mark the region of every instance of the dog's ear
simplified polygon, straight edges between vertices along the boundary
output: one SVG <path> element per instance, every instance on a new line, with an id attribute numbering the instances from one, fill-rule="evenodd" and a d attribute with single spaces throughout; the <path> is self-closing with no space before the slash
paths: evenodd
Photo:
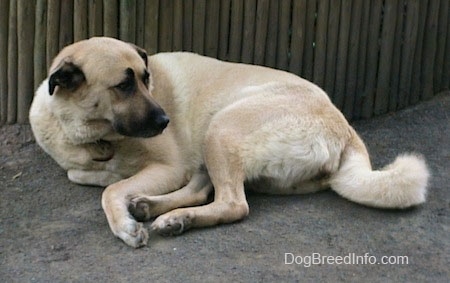
<path id="1" fill-rule="evenodd" d="M 77 89 L 85 80 L 84 74 L 80 68 L 71 62 L 64 61 L 51 75 L 49 79 L 49 95 L 53 95 L 56 86 L 73 91 Z"/>
<path id="2" fill-rule="evenodd" d="M 146 51 L 142 48 L 141 48 L 134 44 L 130 43 L 129 43 L 137 52 L 141 58 L 142 58 L 145 63 L 146 67 L 148 67 L 148 55 Z"/>

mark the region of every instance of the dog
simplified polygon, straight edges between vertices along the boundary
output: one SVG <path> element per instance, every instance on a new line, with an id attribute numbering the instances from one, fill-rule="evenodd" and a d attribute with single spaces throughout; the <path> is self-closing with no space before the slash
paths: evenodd
<path id="1" fill-rule="evenodd" d="M 130 246 L 137 248 L 147 244 L 148 232 L 142 223 L 156 217 L 150 228 L 164 235 L 177 235 L 190 228 L 234 222 L 247 216 L 249 212 L 245 189 L 274 194 L 303 194 L 330 188 L 346 199 L 368 206 L 380 208 L 407 208 L 425 202 L 429 172 L 424 158 L 416 154 L 402 154 L 391 164 L 380 170 L 372 170 L 367 150 L 362 140 L 322 89 L 314 84 L 291 73 L 259 66 L 225 62 L 186 52 L 162 53 L 150 56 L 140 47 L 111 38 L 99 37 L 78 42 L 64 48 L 53 61 L 48 76 L 37 90 L 30 111 L 29 120 L 37 142 L 67 173 L 70 180 L 79 184 L 105 186 L 101 202 L 112 233 Z M 213 201 L 207 198 L 214 191 Z"/>

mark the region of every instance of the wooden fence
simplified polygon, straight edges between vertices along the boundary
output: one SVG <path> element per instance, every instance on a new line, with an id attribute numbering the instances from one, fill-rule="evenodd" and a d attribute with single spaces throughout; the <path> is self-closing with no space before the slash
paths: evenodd
<path id="1" fill-rule="evenodd" d="M 182 50 L 192 51 L 225 60 L 263 65 L 290 71 L 310 80 L 324 88 L 336 104 L 349 119 L 366 118 L 402 108 L 428 98 L 450 86 L 450 10 L 449 0 L 102 0 L 0 0 L 0 123 L 26 123 L 29 106 L 36 88 L 46 75 L 46 71 L 52 59 L 62 47 L 75 41 L 94 36 L 104 35 L 122 39 L 144 47 L 150 54 L 163 51 Z"/>

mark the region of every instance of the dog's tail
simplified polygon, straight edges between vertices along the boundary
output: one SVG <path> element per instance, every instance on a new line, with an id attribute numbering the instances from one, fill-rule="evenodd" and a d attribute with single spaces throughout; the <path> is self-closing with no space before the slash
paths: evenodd
<path id="1" fill-rule="evenodd" d="M 366 149 L 362 141 L 355 132 L 352 141 L 345 149 L 343 153 L 340 166 L 337 172 L 332 175 L 330 179 L 330 185 L 332 189 L 342 196 L 352 201 L 369 206 L 383 208 L 405 208 L 423 203 L 426 196 L 426 190 L 429 174 L 425 161 L 422 156 L 411 154 L 405 154 L 400 156 L 392 163 L 380 170 L 372 170 L 368 154 Z"/>

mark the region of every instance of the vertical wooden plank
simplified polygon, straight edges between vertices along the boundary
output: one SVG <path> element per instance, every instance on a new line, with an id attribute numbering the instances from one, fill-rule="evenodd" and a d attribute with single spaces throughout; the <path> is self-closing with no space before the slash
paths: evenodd
<path id="1" fill-rule="evenodd" d="M 193 4 L 193 51 L 200 54 L 204 54 L 205 27 L 206 4 L 205 0 L 195 0 Z"/>
<path id="2" fill-rule="evenodd" d="M 192 47 L 193 25 L 193 0 L 184 0 L 183 3 L 183 50 L 190 51 L 192 51 Z"/>
<path id="3" fill-rule="evenodd" d="M 219 35 L 220 13 L 220 1 L 216 0 L 212 1 L 206 1 L 207 7 L 206 14 L 205 47 L 205 55 L 216 58 L 218 57 L 219 47 Z"/>
<path id="4" fill-rule="evenodd" d="M 365 89 L 363 93 L 361 109 L 361 118 L 369 118 L 373 116 L 374 95 L 376 83 L 376 78 L 378 67 L 379 50 L 378 43 L 379 39 L 383 0 L 372 0 L 370 9 L 369 36 L 367 48 L 367 61 L 366 68 Z"/>
<path id="5" fill-rule="evenodd" d="M 221 0 L 220 5 L 220 15 L 219 38 L 219 51 L 218 58 L 222 60 L 228 60 L 228 52 L 230 28 L 230 17 L 231 1 L 229 0 Z"/>
<path id="6" fill-rule="evenodd" d="M 424 45 L 422 61 L 422 71 L 423 89 L 421 99 L 430 99 L 434 94 L 434 86 L 433 88 L 434 81 L 433 77 L 434 73 L 434 66 L 436 54 L 437 45 L 437 27 L 439 16 L 439 12 L 440 0 L 429 1 L 426 23 L 426 32 L 424 38 Z"/>
<path id="7" fill-rule="evenodd" d="M 294 0 L 292 10 L 292 32 L 290 48 L 291 56 L 289 64 L 289 71 L 298 75 L 301 76 L 303 63 L 303 58 L 305 38 L 306 20 L 306 6 L 307 0 Z"/>
<path id="8" fill-rule="evenodd" d="M 241 62 L 248 63 L 253 63 L 253 58 L 255 46 L 255 41 L 254 43 L 255 35 L 256 14 L 257 6 L 256 0 L 245 0 L 244 3 L 244 11 L 243 34 L 244 39 L 242 45 L 242 57 Z"/>
<path id="9" fill-rule="evenodd" d="M 277 57 L 277 68 L 283 70 L 288 70 L 289 62 L 289 41 L 290 37 L 289 32 L 290 34 L 291 6 L 291 0 L 281 0 L 279 4 L 279 21 L 278 34 Z"/>
<path id="10" fill-rule="evenodd" d="M 145 12 L 146 24 L 145 28 L 144 49 L 150 54 L 154 54 L 158 51 L 158 47 L 159 41 L 158 42 L 159 30 L 159 0 L 147 0 L 145 3 Z"/>
<path id="11" fill-rule="evenodd" d="M 103 34 L 103 4 L 102 0 L 89 0 L 88 3 L 88 27 L 89 37 L 100 36 Z M 133 18 L 135 21 L 135 17 L 133 14 Z M 131 6 L 129 9 L 132 10 Z"/>
<path id="12" fill-rule="evenodd" d="M 144 47 L 144 37 L 146 20 L 145 17 L 145 0 L 137 0 L 136 7 L 136 21 L 135 40 L 135 44 L 140 47 Z"/>
<path id="13" fill-rule="evenodd" d="M 449 19 L 447 26 L 446 42 L 445 51 L 442 74 L 441 83 L 441 90 L 449 90 L 450 88 L 450 21 Z M 449 7 L 447 11 L 449 17 L 450 15 L 450 4 Z"/>
<path id="14" fill-rule="evenodd" d="M 434 88 L 436 93 L 444 89 L 442 85 L 442 76 L 444 64 L 445 50 L 445 46 L 450 43 L 450 38 L 446 37 L 448 32 L 449 24 L 448 18 L 449 16 L 449 8 L 450 6 L 449 1 L 442 0 L 440 1 L 439 14 L 438 28 L 437 37 L 437 42 L 435 63 L 434 74 Z"/>
<path id="15" fill-rule="evenodd" d="M 119 35 L 120 39 L 129 42 L 135 43 L 136 37 L 135 38 L 136 20 L 136 0 L 120 0 L 120 5 L 119 3 L 120 11 L 119 15 L 120 19 L 119 31 Z M 162 1 L 165 2 L 173 2 L 171 1 Z M 172 13 L 172 11 L 169 12 Z"/>
<path id="16" fill-rule="evenodd" d="M 316 23 L 317 5 L 317 0 L 308 0 L 307 3 L 306 21 L 305 38 L 303 64 L 302 76 L 306 79 L 312 81 L 313 79 L 314 54 L 315 36 Z"/>
<path id="17" fill-rule="evenodd" d="M 363 1 L 354 1 L 352 8 L 350 26 L 350 33 L 348 51 L 346 83 L 345 90 L 344 100 L 344 104 L 342 110 L 347 119 L 353 118 L 353 114 L 354 104 L 356 93 L 358 69 L 358 59 L 360 37 L 361 27 L 361 20 L 363 4 Z"/>
<path id="18" fill-rule="evenodd" d="M 380 50 L 380 54 L 378 72 L 378 77 L 375 96 L 374 107 L 374 114 L 378 115 L 386 113 L 388 109 L 389 97 L 390 90 L 389 81 L 391 73 L 393 49 L 396 25 L 397 7 L 397 0 L 392 0 L 390 1 L 386 1 L 384 5 L 384 9 L 382 26 Z"/>
<path id="19" fill-rule="evenodd" d="M 330 3 L 330 9 L 328 22 L 327 35 L 327 55 L 325 74 L 325 81 L 324 88 L 328 95 L 328 96 L 333 97 L 335 79 L 336 71 L 336 62 L 339 31 L 339 24 L 341 4 L 341 0 L 331 0 Z"/>
<path id="20" fill-rule="evenodd" d="M 17 123 L 26 123 L 28 120 L 29 107 L 31 103 L 34 92 L 34 87 L 33 60 L 34 38 L 35 10 L 35 2 L 26 0 L 18 0 L 18 12 L 17 16 L 18 24 L 18 69 L 20 73 L 20 78 L 18 81 L 18 85 L 17 89 L 18 93 L 17 102 L 18 109 L 17 114 Z"/>
<path id="21" fill-rule="evenodd" d="M 159 20 L 160 20 L 159 25 L 159 44 L 158 49 L 163 52 L 172 51 L 173 35 L 173 0 L 166 0 L 164 1 L 160 1 L 159 11 L 160 15 Z"/>
<path id="22" fill-rule="evenodd" d="M 313 72 L 313 82 L 322 87 L 324 86 L 325 74 L 326 59 L 327 41 L 326 43 L 327 35 L 327 31 L 330 0 L 319 0 L 318 3 L 317 22 L 317 27 L 315 35 L 314 59 Z"/>
<path id="23" fill-rule="evenodd" d="M 406 11 L 404 29 L 404 43 L 402 47 L 401 64 L 400 70 L 399 87 L 398 108 L 404 108 L 409 104 L 409 100 L 411 88 L 413 71 L 413 65 L 415 54 L 416 41 L 418 36 L 419 16 L 419 4 L 420 0 L 409 0 L 406 5 Z"/>
<path id="24" fill-rule="evenodd" d="M 60 16 L 60 0 L 48 0 L 47 28 L 47 47 L 46 51 L 47 59 L 47 69 L 49 69 L 52 61 L 59 51 L 59 38 Z"/>
<path id="25" fill-rule="evenodd" d="M 9 9 L 10 1 L 6 0 L 0 0 L 0 125 L 6 123 L 7 117 L 7 111 L 8 89 L 8 31 Z"/>
<path id="26" fill-rule="evenodd" d="M 60 50 L 71 43 L 73 43 L 73 22 L 74 4 L 73 0 L 62 0 L 61 3 L 61 9 L 59 38 L 59 48 Z"/>
<path id="27" fill-rule="evenodd" d="M 47 0 L 37 0 L 36 3 L 35 19 L 36 19 L 35 29 L 34 44 L 34 52 L 33 56 L 34 64 L 34 90 L 38 87 L 41 82 L 45 79 L 46 75 L 46 34 L 47 12 Z"/>
<path id="28" fill-rule="evenodd" d="M 399 85 L 400 72 L 401 56 L 401 47 L 402 43 L 401 40 L 397 40 L 400 38 L 403 38 L 403 31 L 405 14 L 403 1 L 399 0 L 401 1 L 397 1 L 396 22 L 393 51 L 392 59 L 392 63 L 389 87 L 390 91 L 388 96 L 389 98 L 389 104 L 388 111 L 394 111 L 398 108 Z"/>
<path id="29" fill-rule="evenodd" d="M 109 37 L 118 38 L 119 34 L 118 32 L 119 12 L 119 4 L 118 0 L 103 0 L 103 33 L 104 35 Z M 141 7 L 144 13 L 145 13 L 145 7 Z M 145 19 L 146 22 L 150 19 Z"/>
<path id="30" fill-rule="evenodd" d="M 367 62 L 367 49 L 369 33 L 370 7 L 370 1 L 361 1 L 363 2 L 360 37 L 359 43 L 358 56 L 358 63 L 357 82 L 355 99 L 353 109 L 353 113 L 352 117 L 355 119 L 360 119 L 362 110 L 362 103 L 365 85 L 366 70 L 367 68 L 366 64 Z"/>
<path id="31" fill-rule="evenodd" d="M 267 32 L 268 28 L 269 8 L 269 0 L 258 0 L 257 4 L 256 13 L 255 41 L 254 58 L 254 63 L 258 65 L 264 64 L 264 57 L 266 44 Z"/>
<path id="32" fill-rule="evenodd" d="M 275 67 L 276 65 L 277 44 L 278 38 L 277 33 L 278 35 L 278 19 L 279 15 L 278 10 L 278 0 L 271 0 L 269 8 L 269 24 L 266 43 L 265 65 L 269 67 Z"/>
<path id="33" fill-rule="evenodd" d="M 183 0 L 174 0 L 174 21 L 173 26 L 174 24 L 173 35 L 173 51 L 181 51 L 183 48 Z"/>
<path id="34" fill-rule="evenodd" d="M 17 24 L 17 1 L 11 1 L 9 7 L 9 18 L 8 45 L 8 67 L 7 74 L 8 88 L 7 111 L 7 123 L 10 124 L 15 123 L 17 118 L 17 98 L 18 66 L 18 62 L 17 31 L 18 33 Z"/>
<path id="35" fill-rule="evenodd" d="M 351 0 L 343 0 L 341 8 L 341 14 L 339 30 L 339 35 L 337 57 L 337 59 L 335 89 L 333 96 L 333 102 L 339 109 L 343 109 L 343 106 L 345 98 L 346 81 L 347 69 L 348 49 L 349 45 L 350 25 L 351 16 L 352 4 Z"/>
<path id="36" fill-rule="evenodd" d="M 425 36 L 426 16 L 427 16 L 428 0 L 422 0 L 418 2 L 420 3 L 418 11 L 419 15 L 418 22 L 417 36 L 415 52 L 414 57 L 413 74 L 411 86 L 411 93 L 409 99 L 409 104 L 416 104 L 420 99 L 421 94 L 423 90 L 422 79 L 421 75 L 423 66 L 422 58 L 423 54 L 423 44 Z"/>
<path id="37" fill-rule="evenodd" d="M 75 0 L 74 5 L 74 13 L 73 18 L 74 24 L 73 29 L 74 27 L 74 42 L 79 41 L 88 38 L 88 0 Z"/>
<path id="38" fill-rule="evenodd" d="M 241 59 L 242 34 L 243 19 L 243 15 L 244 5 L 243 1 L 237 0 L 231 0 L 231 17 L 230 30 L 229 53 L 229 61 L 239 62 Z"/>

